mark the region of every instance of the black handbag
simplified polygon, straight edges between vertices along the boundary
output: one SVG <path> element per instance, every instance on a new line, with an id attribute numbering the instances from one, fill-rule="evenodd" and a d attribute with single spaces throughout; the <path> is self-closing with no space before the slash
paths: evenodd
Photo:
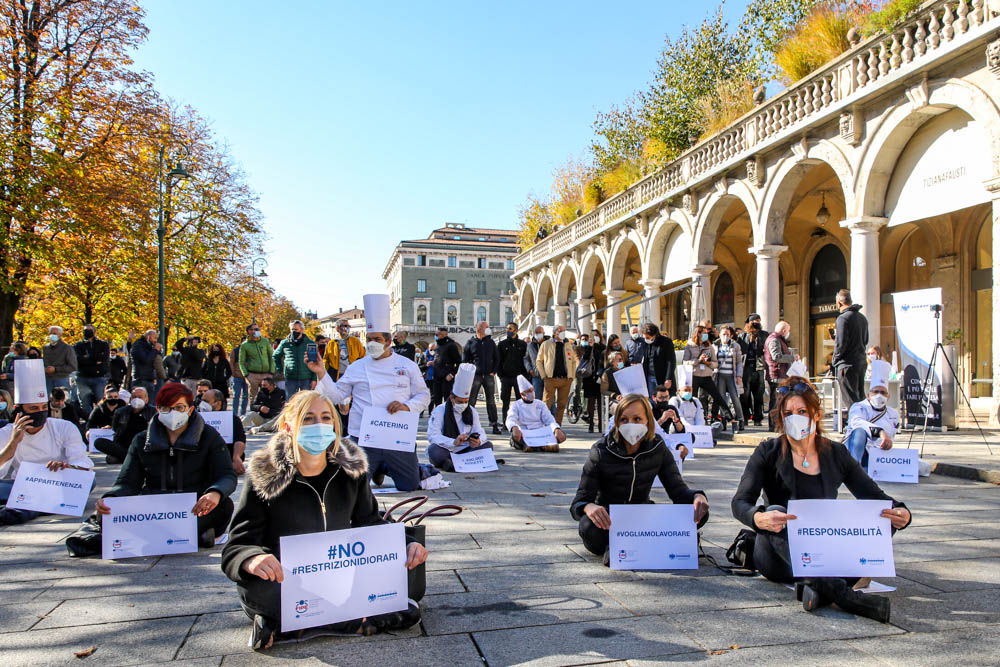
<path id="1" fill-rule="evenodd" d="M 400 501 L 384 512 L 383 519 L 389 522 L 404 524 L 407 541 L 416 541 L 426 548 L 426 526 L 420 524 L 424 519 L 433 516 L 455 516 L 464 511 L 463 507 L 455 505 L 442 505 L 434 507 L 418 515 L 410 515 L 429 500 L 428 496 L 415 496 Z M 407 571 L 408 581 L 408 595 L 410 599 L 418 602 L 424 597 L 426 590 L 426 568 L 424 562 L 417 567 Z M 397 519 L 391 516 L 393 511 L 407 505 L 412 505 Z"/>
<path id="2" fill-rule="evenodd" d="M 726 554 L 727 560 L 735 566 L 752 572 L 756 572 L 754 561 L 754 551 L 756 535 L 754 531 L 747 529 L 741 529 L 734 541 L 727 550 Z"/>

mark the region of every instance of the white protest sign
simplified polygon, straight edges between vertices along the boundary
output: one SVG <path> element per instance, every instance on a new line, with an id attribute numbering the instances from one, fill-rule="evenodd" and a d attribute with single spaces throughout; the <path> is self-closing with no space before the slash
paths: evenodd
<path id="1" fill-rule="evenodd" d="M 233 444 L 234 440 L 233 427 L 233 413 L 230 411 L 209 411 L 199 413 L 206 424 L 216 430 L 226 444 Z"/>
<path id="2" fill-rule="evenodd" d="M 714 448 L 714 441 L 711 427 L 706 425 L 685 425 L 685 430 L 693 436 L 693 448 Z"/>
<path id="3" fill-rule="evenodd" d="M 197 501 L 196 493 L 180 493 L 104 498 L 104 502 L 111 510 L 111 514 L 102 516 L 102 558 L 109 559 L 196 552 L 198 548 L 197 539 L 197 519 L 191 511 Z"/>
<path id="4" fill-rule="evenodd" d="M 867 449 L 868 455 L 868 474 L 874 480 L 882 482 L 918 483 L 919 449 L 896 449 L 884 450 L 877 446 L 868 445 Z"/>
<path id="5" fill-rule="evenodd" d="M 523 441 L 527 447 L 534 448 L 548 446 L 557 444 L 555 436 L 550 427 L 543 427 L 536 429 L 525 429 L 521 430 Z"/>
<path id="6" fill-rule="evenodd" d="M 95 447 L 96 440 L 100 438 L 113 439 L 114 435 L 113 429 L 107 428 L 91 428 L 88 433 L 88 451 L 96 451 L 96 445 Z"/>
<path id="7" fill-rule="evenodd" d="M 405 535 L 403 524 L 393 524 L 280 537 L 281 564 L 284 572 L 284 581 L 281 585 L 281 631 L 286 632 L 403 610 L 408 606 Z"/>
<path id="8" fill-rule="evenodd" d="M 881 511 L 891 507 L 891 500 L 790 500 L 786 511 L 798 518 L 787 523 L 789 546 L 793 572 L 795 577 L 858 577 L 895 576 L 890 520 L 880 517 Z"/>
<path id="9" fill-rule="evenodd" d="M 473 451 L 451 452 L 451 459 L 456 472 L 467 473 L 497 471 L 498 467 L 492 447 Z"/>
<path id="10" fill-rule="evenodd" d="M 693 505 L 656 504 L 610 505 L 611 528 L 609 532 L 610 568 L 618 570 L 659 569 L 698 569 L 697 529 L 693 517 Z"/>
<path id="11" fill-rule="evenodd" d="M 7 508 L 27 510 L 80 517 L 83 513 L 95 478 L 95 472 L 91 470 L 84 471 L 72 469 L 65 469 L 57 472 L 49 471 L 44 464 L 26 462 L 21 463 L 7 502 Z"/>
<path id="12" fill-rule="evenodd" d="M 632 394 L 636 394 L 648 397 L 649 393 L 648 383 L 642 364 L 634 364 L 623 369 L 614 372 L 613 377 L 621 395 L 624 396 Z"/>
<path id="13" fill-rule="evenodd" d="M 393 414 L 389 414 L 385 408 L 370 407 L 364 410 L 358 443 L 365 447 L 407 452 L 414 452 L 416 448 L 417 431 L 419 415 L 413 411 L 400 410 Z"/>

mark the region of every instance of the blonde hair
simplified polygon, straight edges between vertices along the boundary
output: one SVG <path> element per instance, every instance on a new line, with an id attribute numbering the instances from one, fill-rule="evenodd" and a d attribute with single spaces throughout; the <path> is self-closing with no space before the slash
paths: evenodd
<path id="1" fill-rule="evenodd" d="M 300 460 L 296 438 L 296 434 L 301 427 L 303 421 L 313 401 L 320 400 L 326 403 L 334 417 L 333 423 L 336 435 L 332 448 L 332 453 L 337 454 L 342 436 L 340 421 L 337 417 L 335 407 L 331 400 L 320 392 L 313 390 L 295 392 L 286 403 L 278 419 L 277 428 L 280 433 L 287 424 L 290 428 L 291 458 L 294 463 L 298 464 Z"/>
<path id="2" fill-rule="evenodd" d="M 621 398 L 615 411 L 615 438 L 617 439 L 619 435 L 618 431 L 621 424 L 621 416 L 628 407 L 636 403 L 642 403 L 647 419 L 647 434 L 644 440 L 652 440 L 655 435 L 655 421 L 651 405 L 648 398 L 640 394 L 629 394 Z"/>

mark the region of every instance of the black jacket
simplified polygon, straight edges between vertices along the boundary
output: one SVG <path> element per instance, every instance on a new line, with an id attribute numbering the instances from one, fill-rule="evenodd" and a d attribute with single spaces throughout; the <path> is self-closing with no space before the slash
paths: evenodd
<path id="1" fill-rule="evenodd" d="M 768 335 L 762 331 L 751 334 L 744 330 L 737 335 L 736 340 L 745 356 L 743 364 L 744 376 L 749 372 L 761 372 L 765 370 L 764 355 L 765 341 Z"/>
<path id="2" fill-rule="evenodd" d="M 673 457 L 660 436 L 656 436 L 650 441 L 643 441 L 635 455 L 628 455 L 624 444 L 614 440 L 614 435 L 606 435 L 594 444 L 584 465 L 579 486 L 569 510 L 574 519 L 579 520 L 584 514 L 583 508 L 591 502 L 607 507 L 613 504 L 641 504 L 651 502 L 649 495 L 655 477 L 659 477 L 672 502 L 680 504 L 692 504 L 696 494 L 705 492 L 690 489 L 681 477 Z"/>
<path id="3" fill-rule="evenodd" d="M 79 374 L 84 377 L 91 378 L 109 376 L 110 347 L 108 343 L 95 337 L 88 340 L 81 340 L 73 345 L 76 354 Z"/>
<path id="4" fill-rule="evenodd" d="M 474 335 L 466 342 L 462 362 L 476 365 L 476 375 L 485 376 L 498 371 L 498 357 L 496 344 L 491 337 L 485 336 L 481 339 Z"/>
<path id="5" fill-rule="evenodd" d="M 768 505 L 780 505 L 786 507 L 790 499 L 796 499 L 795 473 L 791 457 L 782 455 L 782 435 L 760 442 L 749 459 L 731 504 L 734 518 L 754 529 L 753 516 L 758 512 L 764 511 Z M 832 441 L 830 450 L 818 454 L 825 499 L 836 499 L 840 485 L 844 483 L 856 499 L 891 500 L 894 507 L 906 507 L 903 503 L 896 501 L 882 491 L 850 454 L 844 445 Z M 763 504 L 757 504 L 762 496 Z"/>
<path id="6" fill-rule="evenodd" d="M 221 568 L 231 580 L 240 583 L 255 577 L 241 570 L 242 564 L 249 558 L 262 554 L 272 554 L 280 559 L 280 537 L 384 524 L 378 505 L 369 485 L 367 476 L 368 464 L 363 450 L 345 437 L 335 453 L 328 451 L 328 465 L 333 467 L 332 475 L 326 484 L 322 500 L 312 485 L 302 479 L 290 457 L 288 450 L 294 446 L 286 433 L 278 433 L 271 440 L 268 447 L 254 453 L 249 462 L 245 485 L 231 524 L 229 540 L 222 552 Z"/>
<path id="7" fill-rule="evenodd" d="M 415 360 L 416 348 L 412 343 L 406 342 L 401 345 L 393 344 L 392 347 L 392 351 L 411 360 L 411 361 Z"/>
<path id="8" fill-rule="evenodd" d="M 124 406 L 124 404 L 117 404 L 110 406 L 105 400 L 101 400 L 93 409 L 86 422 L 86 429 L 101 428 L 112 428 L 115 413 L 117 409 Z"/>
<path id="9" fill-rule="evenodd" d="M 503 377 L 515 377 L 518 375 L 526 375 L 524 365 L 524 359 L 527 349 L 527 344 L 522 340 L 518 338 L 509 339 L 505 337 L 497 346 L 499 374 Z"/>
<path id="10" fill-rule="evenodd" d="M 127 365 L 123 357 L 116 356 L 110 359 L 109 366 L 110 381 L 120 388 L 122 387 L 127 369 Z"/>
<path id="11" fill-rule="evenodd" d="M 662 335 L 658 335 L 650 345 L 643 338 L 638 342 L 637 353 L 631 356 L 633 363 L 646 364 L 646 359 L 651 356 L 653 360 L 653 367 L 657 384 L 662 384 L 667 380 L 672 380 L 676 385 L 676 356 L 672 340 Z"/>
<path id="12" fill-rule="evenodd" d="M 206 358 L 205 351 L 191 345 L 187 345 L 180 349 L 181 356 L 179 377 L 186 379 L 202 380 L 202 367 Z"/>
<path id="13" fill-rule="evenodd" d="M 137 434 L 141 433 L 146 431 L 150 422 L 156 415 L 155 407 L 147 404 L 138 412 L 134 411 L 131 406 L 126 404 L 115 411 L 113 415 L 111 428 L 114 432 L 113 441 L 124 448 L 128 448 Z"/>
<path id="14" fill-rule="evenodd" d="M 217 431 L 207 426 L 196 411 L 190 418 L 187 427 L 176 442 L 171 446 L 165 427 L 157 420 L 151 420 L 148 431 L 135 435 L 114 485 L 103 497 L 172 493 L 195 493 L 201 495 L 210 490 L 218 491 L 224 499 L 236 490 L 237 477 L 233 469 L 231 454 Z"/>
<path id="15" fill-rule="evenodd" d="M 149 382 L 155 382 L 157 378 L 154 363 L 155 357 L 160 354 L 144 337 L 141 337 L 132 344 L 130 352 L 132 362 L 131 366 L 132 370 L 132 379 L 135 380 Z"/>
<path id="16" fill-rule="evenodd" d="M 232 370 L 228 359 L 224 356 L 217 359 L 207 356 L 204 361 L 201 372 L 203 378 L 212 382 L 213 389 L 221 390 L 227 398 L 229 394 L 228 387 L 228 382 L 232 375 Z"/>
<path id="17" fill-rule="evenodd" d="M 270 419 L 277 416 L 281 411 L 284 405 L 286 398 L 285 390 L 275 387 L 270 393 L 261 386 L 251 406 L 251 410 L 259 412 L 259 407 L 266 406 L 270 409 L 266 416 Z"/>
<path id="18" fill-rule="evenodd" d="M 459 366 L 462 362 L 462 352 L 457 343 L 449 337 L 446 337 L 437 341 L 437 353 L 434 360 L 434 371 L 433 378 L 444 381 L 447 376 L 456 374 Z"/>
<path id="19" fill-rule="evenodd" d="M 835 326 L 835 333 L 834 350 L 831 365 L 835 368 L 850 366 L 864 366 L 866 362 L 866 350 L 868 343 L 868 322 L 866 317 L 860 313 L 862 306 L 857 304 L 853 304 L 838 315 Z"/>

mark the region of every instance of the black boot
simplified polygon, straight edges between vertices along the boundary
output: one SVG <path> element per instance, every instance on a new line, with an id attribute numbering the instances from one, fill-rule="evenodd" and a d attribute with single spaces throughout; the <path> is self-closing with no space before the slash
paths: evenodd
<path id="1" fill-rule="evenodd" d="M 803 592 L 803 606 L 808 612 L 825 604 L 835 603 L 846 612 L 872 619 L 882 623 L 889 623 L 891 605 L 888 597 L 863 593 L 853 590 L 842 578 L 821 578 L 807 580 Z M 810 608 L 807 604 L 815 605 Z"/>
<path id="2" fill-rule="evenodd" d="M 803 609 L 810 612 L 833 603 L 836 590 L 836 587 L 826 583 L 824 583 L 830 580 L 822 579 L 809 579 L 802 582 L 796 583 L 796 598 L 803 603 Z"/>

